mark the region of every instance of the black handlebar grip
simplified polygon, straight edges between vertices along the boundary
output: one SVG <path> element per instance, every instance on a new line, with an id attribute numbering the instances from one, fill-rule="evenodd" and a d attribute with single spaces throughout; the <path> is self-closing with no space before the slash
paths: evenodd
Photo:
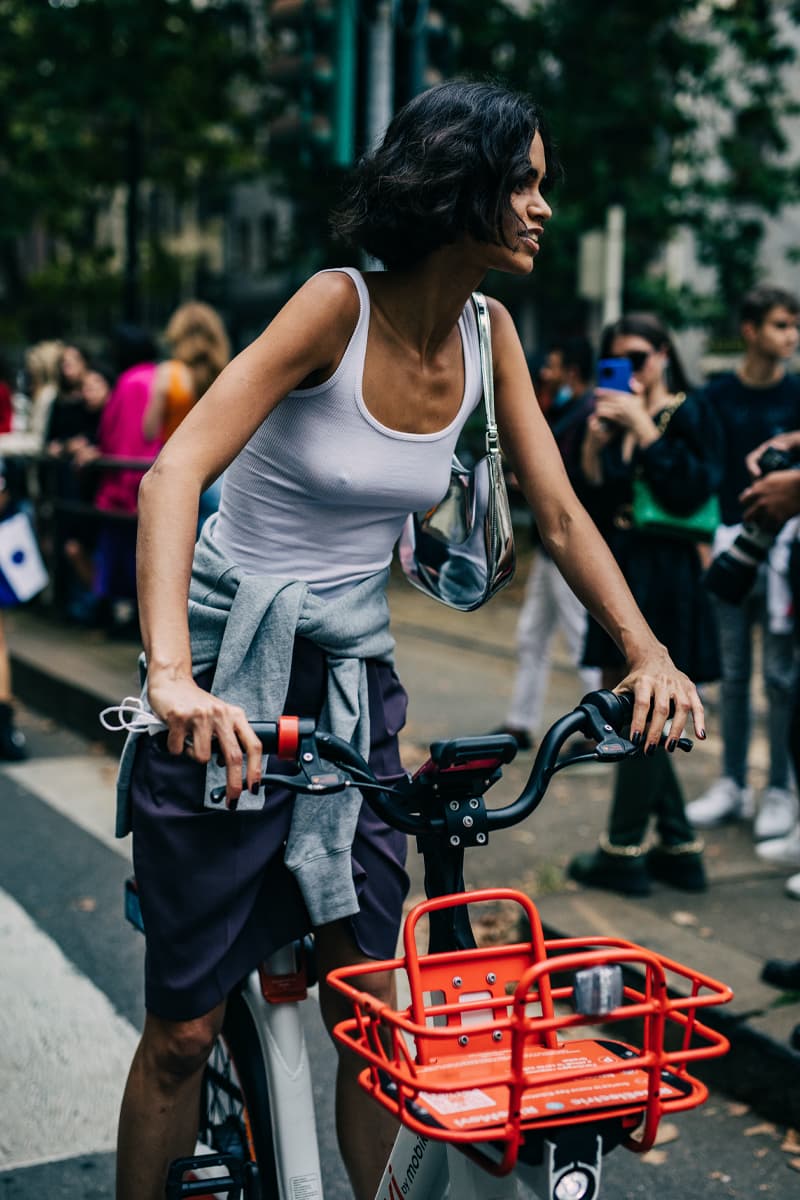
<path id="1" fill-rule="evenodd" d="M 605 689 L 590 693 L 583 697 L 581 704 L 590 703 L 599 711 L 601 715 L 617 732 L 630 723 L 634 705 L 634 696 L 630 693 L 617 693 Z"/>

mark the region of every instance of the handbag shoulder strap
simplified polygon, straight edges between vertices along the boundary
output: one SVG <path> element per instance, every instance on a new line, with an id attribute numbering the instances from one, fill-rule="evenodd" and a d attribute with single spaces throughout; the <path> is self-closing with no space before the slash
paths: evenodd
<path id="1" fill-rule="evenodd" d="M 478 332 L 483 394 L 486 419 L 486 448 L 488 453 L 499 454 L 499 443 L 495 415 L 494 389 L 491 341 L 491 327 L 488 306 L 485 296 L 481 293 L 472 292 L 472 300 L 474 305 Z"/>
<path id="2" fill-rule="evenodd" d="M 660 436 L 663 436 L 673 416 L 682 405 L 686 399 L 686 393 L 681 392 L 675 395 L 672 403 L 662 410 L 655 424 Z M 644 479 L 644 472 L 640 462 L 636 472 L 637 479 Z"/>
<path id="3" fill-rule="evenodd" d="M 673 402 L 662 411 L 656 424 L 659 433 L 663 435 L 673 416 L 682 405 L 686 399 L 686 393 L 678 393 L 674 398 Z"/>

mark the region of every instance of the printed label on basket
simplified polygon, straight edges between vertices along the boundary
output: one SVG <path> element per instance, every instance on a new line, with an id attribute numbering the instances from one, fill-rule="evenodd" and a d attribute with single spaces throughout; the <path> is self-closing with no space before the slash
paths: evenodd
<path id="1" fill-rule="evenodd" d="M 472 1089 L 463 1092 L 439 1093 L 420 1092 L 419 1098 L 430 1109 L 441 1115 L 447 1115 L 492 1107 L 496 1107 L 496 1101 L 485 1092 L 479 1089 Z"/>
<path id="2" fill-rule="evenodd" d="M 644 1109 L 647 1101 L 648 1073 L 641 1068 L 625 1069 L 561 1082 L 559 1076 L 568 1071 L 588 1070 L 605 1064 L 619 1066 L 631 1049 L 621 1044 L 581 1041 L 566 1043 L 553 1050 L 533 1045 L 526 1049 L 524 1069 L 528 1080 L 538 1076 L 525 1091 L 521 1110 L 524 1123 L 545 1123 L 592 1108 L 613 1109 L 628 1112 Z M 445 1128 L 458 1129 L 496 1125 L 504 1122 L 508 1114 L 508 1088 L 510 1057 L 508 1052 L 490 1051 L 484 1054 L 477 1053 L 443 1063 L 426 1065 L 418 1068 L 418 1076 L 440 1085 L 449 1082 L 462 1085 L 461 1090 L 449 1092 L 421 1091 L 416 1098 Z M 659 1090 L 662 1100 L 684 1094 L 681 1087 L 662 1079 Z M 489 1074 L 503 1081 L 494 1086 L 487 1083 Z M 479 1086 L 465 1088 L 471 1074 Z"/>

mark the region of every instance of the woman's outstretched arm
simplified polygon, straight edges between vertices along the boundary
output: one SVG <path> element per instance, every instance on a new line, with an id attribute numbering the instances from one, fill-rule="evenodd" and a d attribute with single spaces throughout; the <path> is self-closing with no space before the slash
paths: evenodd
<path id="1" fill-rule="evenodd" d="M 634 693 L 635 704 L 631 727 L 632 734 L 646 734 L 645 747 L 655 745 L 672 710 L 671 738 L 681 736 L 690 713 L 699 738 L 705 736 L 703 707 L 694 684 L 672 662 L 668 650 L 656 638 L 639 609 L 610 550 L 572 488 L 556 444 L 536 400 L 522 347 L 510 316 L 502 305 L 491 301 L 496 404 L 501 441 L 536 520 L 543 543 L 576 595 L 616 643 L 626 660 L 628 671 L 618 688 Z"/>

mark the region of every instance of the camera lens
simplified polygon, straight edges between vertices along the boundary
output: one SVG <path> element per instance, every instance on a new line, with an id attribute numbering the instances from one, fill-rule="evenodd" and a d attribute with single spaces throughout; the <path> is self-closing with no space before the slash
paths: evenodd
<path id="1" fill-rule="evenodd" d="M 732 604 L 740 604 L 750 591 L 755 581 L 759 566 L 764 562 L 775 539 L 776 533 L 753 524 L 744 526 L 730 547 L 715 557 L 706 572 L 705 581 L 707 588 L 719 598 Z M 757 462 L 763 475 L 792 467 L 794 463 L 793 455 L 774 446 L 768 446 Z"/>
<path id="2" fill-rule="evenodd" d="M 712 560 L 705 577 L 706 586 L 714 595 L 730 604 L 741 604 L 753 586 L 759 566 L 765 561 L 774 540 L 774 534 L 752 525 L 744 527 L 731 546 Z"/>

